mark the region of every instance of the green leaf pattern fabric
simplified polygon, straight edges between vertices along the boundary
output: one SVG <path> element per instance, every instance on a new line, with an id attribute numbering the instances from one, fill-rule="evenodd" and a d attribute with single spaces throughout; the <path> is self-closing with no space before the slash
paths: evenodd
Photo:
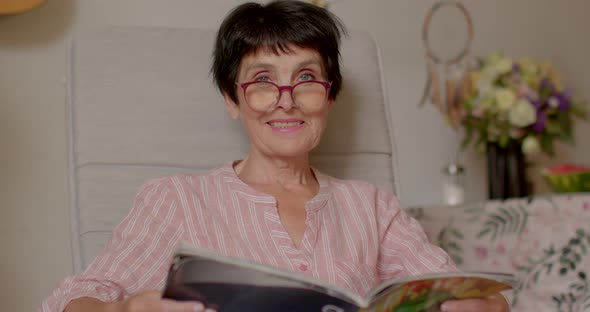
<path id="1" fill-rule="evenodd" d="M 506 294 L 511 302 L 513 311 L 565 311 L 569 312 L 590 311 L 590 192 L 576 194 L 536 196 L 531 198 L 511 199 L 503 201 L 489 201 L 458 206 L 433 206 L 408 208 L 408 212 L 421 223 L 431 241 L 447 251 L 460 268 L 467 271 L 475 270 L 479 271 L 510 272 L 516 274 L 519 280 L 518 286 Z"/>

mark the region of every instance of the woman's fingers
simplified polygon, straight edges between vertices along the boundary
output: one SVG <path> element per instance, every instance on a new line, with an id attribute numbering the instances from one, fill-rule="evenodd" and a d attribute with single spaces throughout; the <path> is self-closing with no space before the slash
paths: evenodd
<path id="1" fill-rule="evenodd" d="M 459 300 L 451 300 L 444 302 L 441 306 L 441 311 L 444 312 L 505 312 L 509 311 L 509 307 L 506 301 L 503 297 L 499 296 L 490 296 L 492 297 L 484 298 L 465 299 Z"/>
<path id="2" fill-rule="evenodd" d="M 203 303 L 194 301 L 178 301 L 161 298 L 161 292 L 157 291 L 147 291 L 131 297 L 126 301 L 122 311 L 134 312 L 137 311 L 145 312 L 149 311 L 160 312 L 216 312 L 215 310 L 207 309 Z"/>
<path id="3" fill-rule="evenodd" d="M 161 299 L 161 307 L 163 312 L 207 312 L 212 310 L 206 309 L 204 305 L 199 302 L 185 301 L 184 302 L 171 300 L 167 299 Z"/>

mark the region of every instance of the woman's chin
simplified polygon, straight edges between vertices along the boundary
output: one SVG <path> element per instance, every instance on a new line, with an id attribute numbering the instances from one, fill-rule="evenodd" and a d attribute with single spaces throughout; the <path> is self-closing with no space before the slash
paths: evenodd
<path id="1" fill-rule="evenodd" d="M 292 146 L 287 146 L 273 147 L 269 148 L 265 154 L 269 157 L 274 158 L 291 158 L 295 159 L 300 158 L 307 158 L 312 148 L 308 147 L 299 147 L 291 145 Z"/>
<path id="2" fill-rule="evenodd" d="M 280 151 L 276 152 L 272 152 L 268 154 L 269 157 L 274 158 L 290 158 L 292 159 L 307 158 L 309 154 L 309 151 Z"/>

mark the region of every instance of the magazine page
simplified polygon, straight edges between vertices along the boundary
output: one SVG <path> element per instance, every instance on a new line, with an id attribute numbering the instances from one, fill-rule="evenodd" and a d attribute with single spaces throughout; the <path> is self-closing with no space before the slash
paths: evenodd
<path id="1" fill-rule="evenodd" d="M 387 311 L 410 312 L 417 312 L 437 310 L 438 305 L 444 301 L 451 299 L 459 299 L 488 296 L 513 287 L 517 283 L 513 275 L 500 273 L 474 273 L 456 272 L 458 273 L 439 274 L 424 276 L 402 280 L 396 282 L 383 285 L 372 292 L 373 299 L 370 306 L 366 311 L 383 312 Z"/>
<path id="2" fill-rule="evenodd" d="M 323 283 L 317 280 L 265 266 L 246 262 L 242 260 L 221 256 L 205 251 L 185 247 L 178 251 L 171 266 L 163 296 L 167 298 L 179 300 L 196 300 L 201 301 L 209 306 L 225 312 L 240 311 L 282 311 L 355 312 L 360 310 L 354 300 L 363 300 L 356 295 Z"/>

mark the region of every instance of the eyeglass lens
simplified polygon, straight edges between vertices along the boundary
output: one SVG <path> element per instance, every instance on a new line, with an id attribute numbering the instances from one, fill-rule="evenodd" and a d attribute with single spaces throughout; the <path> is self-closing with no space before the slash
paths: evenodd
<path id="1" fill-rule="evenodd" d="M 318 82 L 311 81 L 297 84 L 292 91 L 292 100 L 297 106 L 306 111 L 317 111 L 321 109 L 325 102 L 327 97 L 327 91 L 325 86 Z M 247 86 L 245 93 L 245 100 L 252 109 L 260 111 L 266 111 L 278 103 L 280 96 L 280 92 L 278 86 L 267 82 L 258 82 Z"/>

